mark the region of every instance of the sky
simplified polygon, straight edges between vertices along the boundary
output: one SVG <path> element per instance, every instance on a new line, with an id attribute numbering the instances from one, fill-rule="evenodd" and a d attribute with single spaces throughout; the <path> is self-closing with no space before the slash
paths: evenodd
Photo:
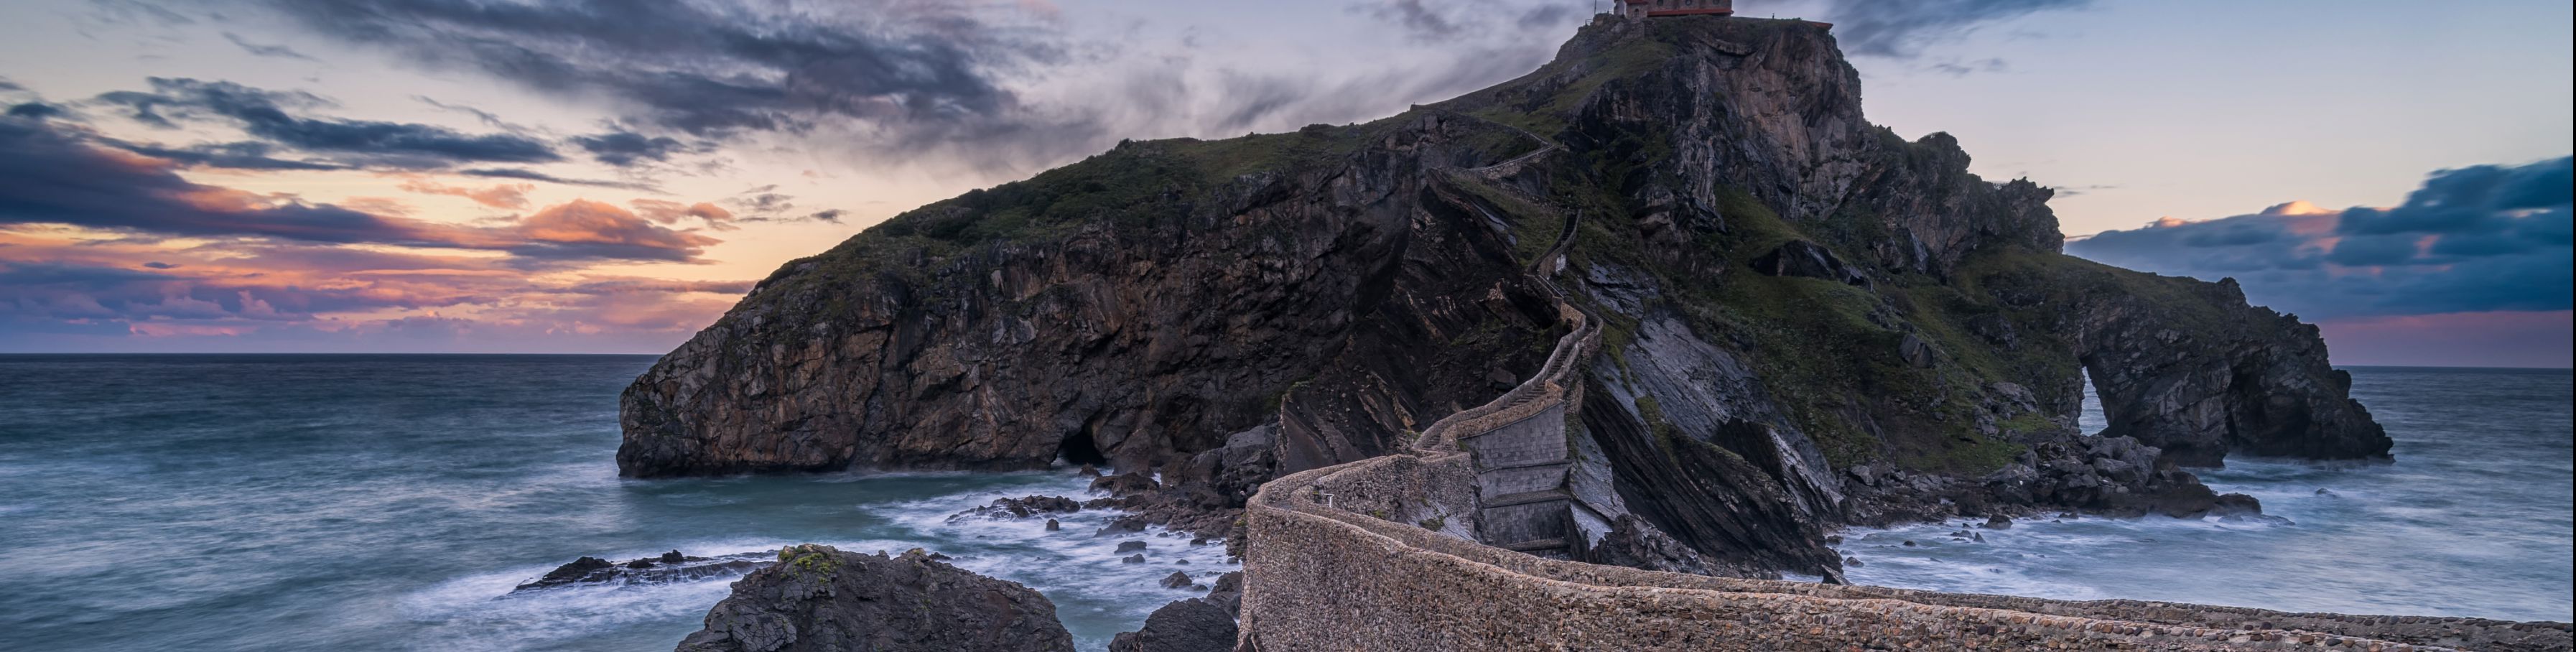
<path id="1" fill-rule="evenodd" d="M 1221 137 L 1372 119 L 1510 79 L 1542 65 L 1598 4 L 1583 0 L 1232 2 L 1146 0 L 13 0 L 0 13 L 0 352 L 664 352 L 710 322 L 768 272 L 911 207 L 1079 159 L 1128 138 Z M 2320 323 L 2340 364 L 2569 366 L 2571 338 L 2567 158 L 2576 147 L 2570 4 L 2532 0 L 2429 4 L 2380 1 L 1738 0 L 1741 14 L 1827 19 L 1863 76 L 1869 117 L 1907 137 L 1952 132 L 1989 179 L 2027 178 L 2060 189 L 2054 205 L 2075 254 L 2156 273 L 2239 279 L 2251 299 Z"/>

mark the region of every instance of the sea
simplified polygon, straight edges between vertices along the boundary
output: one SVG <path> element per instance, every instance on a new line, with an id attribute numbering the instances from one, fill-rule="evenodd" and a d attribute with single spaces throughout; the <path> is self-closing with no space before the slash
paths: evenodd
<path id="1" fill-rule="evenodd" d="M 733 578 L 512 590 L 581 555 L 624 561 L 674 550 L 713 558 L 811 542 L 864 552 L 930 549 L 973 571 L 1019 582 L 1047 594 L 1084 651 L 1097 651 L 1163 603 L 1200 594 L 1158 584 L 1176 570 L 1203 580 L 1238 567 L 1217 547 L 1166 532 L 1094 537 L 1111 514 L 1087 510 L 1047 533 L 1039 522 L 951 517 L 998 498 L 1040 494 L 1084 498 L 1087 479 L 1071 469 L 1007 474 L 873 473 L 651 480 L 616 477 L 616 394 L 654 360 L 648 356 L 101 355 L 0 357 L 0 649 L 69 651 L 667 650 L 696 628 Z M 1951 540 L 1960 523 L 1844 533 L 1858 583 L 2069 598 L 2145 598 L 2286 609 L 2570 619 L 2570 372 L 2355 368 L 2356 392 L 2397 438 L 2396 463 L 2335 465 L 2239 459 L 2203 477 L 2221 490 L 2256 494 L 2276 521 L 2070 518 L 1975 531 L 1985 542 Z M 1146 540 L 1149 563 L 1121 564 L 1116 544 Z"/>
<path id="2" fill-rule="evenodd" d="M 2353 392 L 2394 440 L 2393 462 L 2324 463 L 2294 460 L 2229 458 L 2224 468 L 2195 471 L 2216 492 L 2250 494 L 2261 501 L 2265 518 L 2047 518 L 1989 530 L 1981 520 L 1846 531 L 1840 550 L 1861 563 L 1845 571 L 1855 584 L 2069 599 L 2140 599 L 2254 607 L 2297 612 L 2461 616 L 2513 620 L 2570 621 L 2576 598 L 2571 576 L 2572 505 L 2576 503 L 2576 423 L 2571 423 L 2571 370 L 2351 367 Z M 2097 435 L 2106 425 L 2090 386 L 2080 427 Z"/>

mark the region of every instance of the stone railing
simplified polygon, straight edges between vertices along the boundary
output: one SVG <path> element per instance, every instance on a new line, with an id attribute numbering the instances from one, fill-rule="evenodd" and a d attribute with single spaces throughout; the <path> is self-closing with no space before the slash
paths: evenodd
<path id="1" fill-rule="evenodd" d="M 1381 650 L 1747 650 L 1869 649 L 2370 650 L 2566 650 L 2571 632 L 2565 623 L 2517 623 L 2461 618 L 2305 614 L 2143 601 L 2075 601 L 1697 576 L 1544 559 L 1478 544 L 1430 529 L 1440 515 L 1473 513 L 1472 471 L 1460 453 L 1421 453 L 1383 457 L 1286 476 L 1265 485 L 1250 503 L 1242 641 L 1262 652 Z"/>
<path id="2" fill-rule="evenodd" d="M 1425 428 L 1413 444 L 1415 449 L 1427 451 L 1456 451 L 1458 439 L 1474 436 L 1529 416 L 1564 401 L 1580 364 L 1598 344 L 1601 329 L 1596 322 L 1560 300 L 1559 305 L 1560 318 L 1575 327 L 1560 339 L 1540 371 L 1494 400 L 1450 415 Z"/>

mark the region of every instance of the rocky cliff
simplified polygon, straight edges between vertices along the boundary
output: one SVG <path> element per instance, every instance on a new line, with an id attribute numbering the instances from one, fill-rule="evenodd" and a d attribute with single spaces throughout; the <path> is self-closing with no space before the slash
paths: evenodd
<path id="1" fill-rule="evenodd" d="M 1559 330 L 1558 295 L 1605 322 L 1601 352 L 1586 361 L 1571 435 L 1577 498 L 1628 527 L 1617 549 L 1675 559 L 1663 536 L 1704 555 L 1688 564 L 1755 575 L 1778 569 L 1830 574 L 1840 561 L 1822 544 L 1827 527 L 1968 511 L 2076 508 L 2093 485 L 2185 497 L 2139 511 L 2193 512 L 2215 499 L 2182 466 L 2216 465 L 2227 454 L 2384 458 L 2390 442 L 2355 401 L 2313 328 L 2246 303 L 2231 284 L 2151 276 L 2064 257 L 2047 190 L 2024 179 L 1995 184 L 1967 172 L 1968 155 L 1944 133 L 1906 141 L 1864 119 L 1858 79 L 1823 24 L 1703 16 L 1589 26 L 1549 65 L 1518 80 L 1376 122 L 1226 140 L 1130 142 L 1083 162 L 911 211 L 773 274 L 721 320 L 658 363 L 623 395 L 620 470 L 631 476 L 883 468 L 1020 469 L 1063 461 L 1160 470 L 1177 503 L 1228 510 L 1267 477 L 1385 454 L 1432 420 L 1497 396 L 1542 365 Z M 2073 427 L 2087 373 L 2101 390 L 2114 436 L 2143 446 L 2089 444 Z"/>

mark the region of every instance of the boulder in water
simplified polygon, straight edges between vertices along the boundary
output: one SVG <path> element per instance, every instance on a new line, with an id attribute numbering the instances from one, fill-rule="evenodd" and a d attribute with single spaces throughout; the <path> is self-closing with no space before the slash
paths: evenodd
<path id="1" fill-rule="evenodd" d="M 819 545 L 799 545 L 779 550 L 778 563 L 735 582 L 732 594 L 709 611 L 704 628 L 681 641 L 676 652 L 837 652 L 849 649 L 882 652 L 1071 652 L 1075 646 L 1047 597 L 1016 583 L 986 577 L 948 565 L 916 550 L 895 557 L 849 553 Z"/>
<path id="2" fill-rule="evenodd" d="M 1202 599 L 1190 599 L 1170 603 L 1152 613 L 1139 631 L 1116 634 L 1109 647 L 1110 652 L 1228 652 L 1235 649 L 1237 626 L 1234 616 L 1226 609 Z"/>
<path id="3" fill-rule="evenodd" d="M 752 553 L 714 558 L 687 556 L 675 550 L 655 557 L 643 558 L 620 563 L 594 557 L 585 556 L 556 568 L 538 579 L 515 587 L 512 593 L 583 584 L 633 583 L 659 583 L 689 581 L 747 573 L 767 564 L 767 553 Z"/>
<path id="4" fill-rule="evenodd" d="M 996 499 L 992 503 L 950 516 L 947 520 L 951 522 L 971 518 L 982 518 L 996 520 L 1028 518 L 1041 515 L 1075 513 L 1085 508 L 1082 502 L 1060 496 L 1032 496 Z"/>

